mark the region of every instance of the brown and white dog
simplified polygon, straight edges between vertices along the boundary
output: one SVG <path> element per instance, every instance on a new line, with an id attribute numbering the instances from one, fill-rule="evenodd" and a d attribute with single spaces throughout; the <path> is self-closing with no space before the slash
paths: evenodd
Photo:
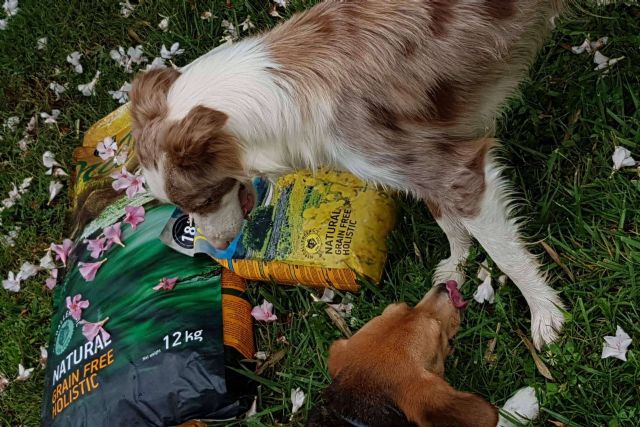
<path id="1" fill-rule="evenodd" d="M 564 5 L 563 0 L 370 0 L 366 1 L 325 1 L 263 34 L 218 47 L 182 69 L 152 70 L 137 77 L 131 90 L 133 126 L 138 156 L 150 190 L 159 198 L 172 202 L 191 214 L 213 245 L 224 248 L 234 238 L 254 200 L 249 178 L 258 175 L 271 177 L 300 168 L 328 167 L 349 171 L 363 179 L 394 190 L 409 192 L 425 202 L 450 242 L 451 256 L 439 264 L 433 278 L 435 284 L 451 279 L 464 283 L 460 266 L 467 258 L 472 238 L 476 238 L 501 270 L 519 287 L 531 309 L 533 340 L 538 347 L 556 339 L 563 323 L 562 303 L 522 241 L 514 220 L 509 217 L 508 188 L 491 153 L 496 116 L 507 97 L 514 93 Z"/>
<path id="2" fill-rule="evenodd" d="M 328 366 L 333 383 L 323 391 L 320 401 L 315 404 L 307 422 L 307 427 L 409 427 L 446 426 L 479 427 L 514 426 L 498 415 L 498 409 L 479 396 L 454 389 L 444 378 L 445 360 L 450 351 L 449 342 L 457 333 L 460 323 L 460 310 L 465 305 L 457 291 L 456 283 L 452 281 L 432 287 L 419 304 L 412 309 L 405 304 L 389 305 L 381 315 L 371 320 L 352 337 L 334 342 L 329 351 Z M 535 398 L 527 405 L 519 405 L 516 410 L 523 416 L 518 419 L 535 418 L 538 410 Z"/>

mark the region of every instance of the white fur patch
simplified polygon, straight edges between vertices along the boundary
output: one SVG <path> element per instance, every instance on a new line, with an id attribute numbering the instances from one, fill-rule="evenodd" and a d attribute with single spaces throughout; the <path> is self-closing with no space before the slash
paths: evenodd
<path id="1" fill-rule="evenodd" d="M 538 350 L 545 344 L 555 341 L 564 322 L 564 317 L 561 309 L 563 305 L 555 290 L 548 286 L 545 275 L 541 274 L 539 262 L 527 249 L 521 238 L 516 221 L 509 215 L 510 207 L 506 182 L 501 176 L 501 168 L 489 157 L 485 168 L 486 190 L 482 200 L 480 214 L 473 218 L 462 218 L 461 222 L 472 236 L 479 242 L 499 268 L 515 283 L 525 298 L 530 308 L 532 320 L 532 337 Z"/>
<path id="2" fill-rule="evenodd" d="M 159 160 L 157 169 L 152 169 L 142 168 L 142 172 L 145 178 L 146 184 L 149 190 L 154 196 L 157 199 L 166 203 L 171 203 L 165 189 L 165 178 L 163 173 L 164 169 L 164 155 L 162 155 Z"/>
<path id="3" fill-rule="evenodd" d="M 299 105 L 292 97 L 287 82 L 278 79 L 269 69 L 279 69 L 279 65 L 272 60 L 261 38 L 257 37 L 229 45 L 223 45 L 196 60 L 182 70 L 182 74 L 170 88 L 167 99 L 169 111 L 168 120 L 180 120 L 193 108 L 200 105 L 224 112 L 230 117 L 225 128 L 239 139 L 243 152 L 243 162 L 248 174 L 280 174 L 298 168 L 315 168 L 328 160 L 326 153 L 329 137 L 325 135 L 327 120 L 331 115 L 331 107 L 320 101 L 314 106 L 313 119 L 307 123 L 303 121 Z"/>
<path id="4" fill-rule="evenodd" d="M 211 244 L 217 247 L 224 246 L 235 238 L 241 228 L 244 218 L 241 204 L 238 195 L 240 184 L 239 181 L 228 193 L 223 196 L 219 208 L 212 214 L 203 215 L 193 214 L 195 223 Z"/>

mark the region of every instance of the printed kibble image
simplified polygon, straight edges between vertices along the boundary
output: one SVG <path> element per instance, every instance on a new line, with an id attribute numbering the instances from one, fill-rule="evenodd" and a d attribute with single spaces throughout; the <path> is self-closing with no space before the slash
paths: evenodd
<path id="1" fill-rule="evenodd" d="M 634 427 L 640 424 L 640 369 L 637 345 L 640 329 L 640 4 L 621 0 L 368 0 L 145 0 L 67 1 L 4 0 L 0 17 L 0 426 L 160 426 L 459 427 L 581 426 Z"/>

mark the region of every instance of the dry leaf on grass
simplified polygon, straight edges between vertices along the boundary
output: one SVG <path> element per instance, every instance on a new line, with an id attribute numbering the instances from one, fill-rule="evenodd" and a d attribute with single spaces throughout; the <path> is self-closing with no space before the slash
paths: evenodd
<path id="1" fill-rule="evenodd" d="M 531 342 L 521 331 L 517 331 L 517 333 L 520 337 L 525 345 L 528 349 L 533 359 L 537 369 L 540 374 L 544 377 L 552 381 L 555 381 L 550 371 L 541 359 L 537 353 L 535 348 Z"/>
<path id="2" fill-rule="evenodd" d="M 263 364 L 256 369 L 255 374 L 260 375 L 269 368 L 273 367 L 279 363 L 283 359 L 286 354 L 288 350 L 287 348 L 282 348 L 284 349 L 279 350 L 271 355 Z"/>
<path id="3" fill-rule="evenodd" d="M 573 274 L 569 269 L 562 261 L 560 257 L 556 251 L 548 244 L 543 241 L 541 243 L 544 249 L 547 253 L 558 266 L 562 268 L 564 272 L 565 272 L 572 282 L 575 282 L 575 278 Z"/>

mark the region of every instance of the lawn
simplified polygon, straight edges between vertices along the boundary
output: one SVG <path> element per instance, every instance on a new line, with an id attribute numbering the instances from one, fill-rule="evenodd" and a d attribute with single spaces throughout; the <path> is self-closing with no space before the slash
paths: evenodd
<path id="1" fill-rule="evenodd" d="M 566 328 L 560 341 L 543 349 L 539 355 L 555 379 L 546 379 L 538 372 L 531 355 L 516 332 L 530 333 L 528 307 L 512 283 L 498 289 L 494 305 L 471 303 L 447 366 L 446 378 L 458 388 L 479 394 L 500 405 L 517 389 L 528 384 L 536 388 L 543 410 L 538 425 L 597 426 L 637 426 L 640 421 L 640 321 L 640 170 L 630 167 L 612 174 L 613 147 L 624 146 L 640 159 L 640 7 L 621 4 L 580 10 L 572 17 L 563 19 L 531 71 L 520 95 L 511 101 L 499 125 L 507 174 L 518 191 L 518 209 L 533 251 L 539 255 L 554 287 L 559 290 L 568 308 Z M 67 180 L 60 196 L 47 205 L 50 178 L 42 164 L 42 154 L 49 149 L 68 169 L 73 148 L 79 144 L 87 127 L 120 105 L 108 94 L 132 79 L 109 55 L 111 49 L 141 44 L 150 60 L 159 55 L 161 45 L 179 42 L 185 53 L 174 60 L 177 65 L 185 65 L 218 44 L 227 33 L 221 22 L 228 19 L 243 36 L 277 24 L 280 18 L 270 16 L 271 5 L 267 0 L 169 1 L 140 1 L 129 17 L 121 17 L 119 1 L 20 0 L 19 11 L 0 32 L 0 124 L 13 115 L 21 119 L 15 130 L 0 127 L 0 200 L 5 198 L 14 184 L 33 176 L 31 187 L 14 206 L 0 213 L 0 237 L 19 227 L 13 248 L 0 242 L 0 274 L 4 280 L 9 270 L 16 272 L 24 261 L 37 262 L 51 242 L 60 242 L 66 235 L 64 225 L 68 205 Z M 318 304 L 313 303 L 310 289 L 256 283 L 250 290 L 256 302 L 264 298 L 273 302 L 280 321 L 257 327 L 257 348 L 272 353 L 286 347 L 286 356 L 259 379 L 258 414 L 246 422 L 250 425 L 300 425 L 322 389 L 330 380 L 326 370 L 326 353 L 330 343 L 341 335 Z M 449 249 L 444 235 L 420 203 L 400 199 L 398 227 L 390 239 L 390 257 L 380 288 L 369 286 L 351 298 L 354 306 L 349 323 L 354 331 L 394 301 L 417 302 L 429 287 L 433 268 Z M 51 293 L 43 286 L 45 274 L 25 281 L 17 294 L 0 289 L 0 375 L 14 379 L 19 362 L 30 368 L 38 365 L 39 346 L 46 344 L 52 312 Z M 38 426 L 44 371 L 37 368 L 29 381 L 12 383 L 0 396 L 0 426 Z M 569 48 L 588 38 L 610 37 L 602 52 L 611 58 L 625 57 L 606 71 L 596 71 L 591 54 L 573 55 Z M 614 335 L 618 324 L 634 339 L 625 362 L 617 359 L 600 359 L 605 335 Z M 41 119 L 25 152 L 17 144 L 31 116 L 55 109 L 62 111 L 56 125 L 45 125 Z M 470 299 L 479 281 L 476 274 L 482 255 L 478 247 L 469 262 L 463 294 Z M 298 386 L 308 395 L 304 407 L 291 418 L 290 390 Z M 91 80 L 98 69 L 101 73 L 94 96 L 85 97 L 75 87 Z M 83 74 L 77 74 L 64 58 L 74 50 L 82 53 Z M 283 18 L 315 2 L 299 0 L 278 11 Z M 59 99 L 48 87 L 52 81 L 69 86 Z M 170 19 L 166 33 L 157 26 L 164 16 Z M 240 29 L 248 14 L 256 28 Z M 38 38 L 47 37 L 46 49 L 37 49 Z M 208 21 L 200 17 L 208 10 L 212 16 Z"/>

